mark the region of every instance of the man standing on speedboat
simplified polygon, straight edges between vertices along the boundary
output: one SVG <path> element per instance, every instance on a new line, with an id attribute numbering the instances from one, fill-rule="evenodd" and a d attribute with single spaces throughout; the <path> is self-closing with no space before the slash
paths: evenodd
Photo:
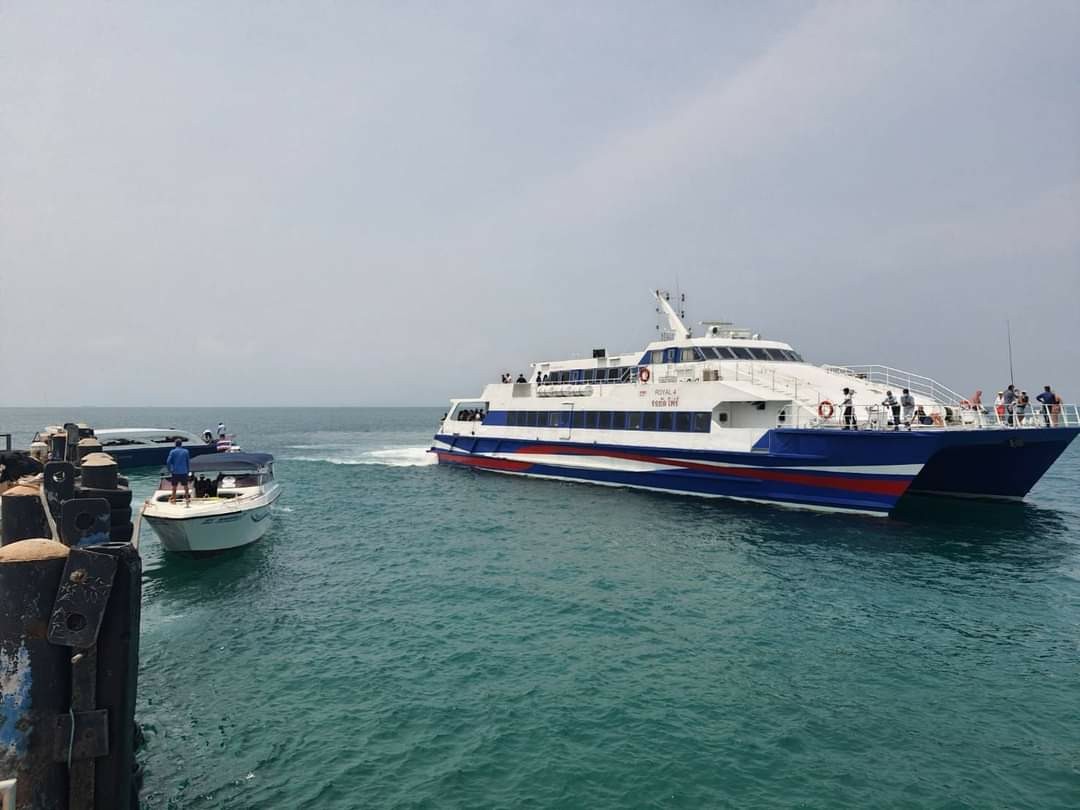
<path id="1" fill-rule="evenodd" d="M 175 445 L 168 455 L 166 463 L 170 476 L 172 491 L 169 502 L 176 503 L 177 487 L 182 482 L 184 489 L 184 496 L 188 506 L 190 506 L 190 498 L 188 481 L 190 470 L 190 452 L 182 446 L 182 439 L 175 439 Z"/>

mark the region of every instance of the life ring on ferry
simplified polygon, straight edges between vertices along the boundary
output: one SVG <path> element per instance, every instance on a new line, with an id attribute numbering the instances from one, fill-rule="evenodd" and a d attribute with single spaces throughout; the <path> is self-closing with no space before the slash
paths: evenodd
<path id="1" fill-rule="evenodd" d="M 639 381 L 645 383 L 649 382 L 650 378 L 650 371 L 647 367 L 643 367 L 639 369 L 638 376 Z"/>
<path id="2" fill-rule="evenodd" d="M 832 418 L 836 410 L 830 400 L 823 400 L 819 405 L 817 411 L 820 418 L 824 420 L 828 420 Z"/>

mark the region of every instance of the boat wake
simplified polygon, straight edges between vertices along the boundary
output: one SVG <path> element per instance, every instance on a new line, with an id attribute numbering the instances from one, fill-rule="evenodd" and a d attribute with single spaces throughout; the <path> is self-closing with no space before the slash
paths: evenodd
<path id="1" fill-rule="evenodd" d="M 339 465 L 376 465 L 398 467 L 416 467 L 433 465 L 437 463 L 435 455 L 429 452 L 426 446 L 414 447 L 395 447 L 364 451 L 351 455 L 323 456 L 295 456 L 287 459 L 291 461 L 322 462 Z"/>

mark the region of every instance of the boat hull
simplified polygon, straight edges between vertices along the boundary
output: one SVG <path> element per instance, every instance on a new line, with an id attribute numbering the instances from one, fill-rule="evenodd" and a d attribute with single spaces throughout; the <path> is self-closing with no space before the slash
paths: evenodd
<path id="1" fill-rule="evenodd" d="M 125 470 L 143 467 L 160 466 L 164 465 L 170 451 L 174 448 L 174 444 L 167 444 L 159 447 L 135 446 L 128 447 L 122 446 L 109 446 L 102 449 L 115 459 L 119 467 Z M 182 446 L 188 450 L 191 457 L 199 456 L 217 452 L 216 444 L 186 444 Z"/>
<path id="2" fill-rule="evenodd" d="M 811 509 L 888 515 L 937 448 L 934 441 L 919 434 L 869 433 L 841 433 L 826 437 L 819 431 L 775 431 L 784 434 L 771 440 L 783 449 L 748 452 L 729 452 L 653 447 L 493 439 L 438 435 L 433 449 L 440 464 L 464 466 L 512 474 L 636 488 L 708 497 L 721 497 Z"/>
<path id="3" fill-rule="evenodd" d="M 959 431 L 943 436 L 941 449 L 931 457 L 911 486 L 911 493 L 1003 500 L 1022 500 L 1080 432 L 1080 428 L 1064 427 L 1037 427 L 1029 428 L 963 432 Z"/>
<path id="4" fill-rule="evenodd" d="M 144 513 L 144 518 L 158 537 L 165 549 L 171 552 L 194 555 L 218 553 L 252 544 L 264 536 L 272 524 L 272 505 L 279 493 L 275 493 L 272 497 L 259 504 L 246 509 L 214 514 L 194 515 L 190 517 L 160 517 Z"/>
<path id="5" fill-rule="evenodd" d="M 436 435 L 433 449 L 439 463 L 525 476 L 636 488 L 707 497 L 721 497 L 811 509 L 888 515 L 907 491 L 976 497 L 1021 499 L 1080 431 L 1073 428 L 960 431 L 846 431 L 789 428 L 767 431 L 750 452 L 730 452 L 447 435 Z"/>

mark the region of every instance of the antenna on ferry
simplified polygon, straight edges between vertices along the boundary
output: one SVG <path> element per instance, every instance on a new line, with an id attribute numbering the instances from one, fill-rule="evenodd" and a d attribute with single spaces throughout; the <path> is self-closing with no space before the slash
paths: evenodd
<path id="1" fill-rule="evenodd" d="M 1015 384 L 1013 368 L 1013 358 L 1011 340 L 1011 326 L 1008 318 L 1006 322 L 1007 326 L 1007 332 L 1010 373 L 1010 386 Z"/>
<path id="2" fill-rule="evenodd" d="M 657 290 L 652 291 L 659 305 L 658 311 L 663 313 L 666 317 L 668 322 L 668 329 L 673 335 L 673 339 L 685 339 L 691 337 L 691 330 L 686 327 L 676 310 L 672 307 L 668 299 L 669 295 L 665 291 Z"/>

